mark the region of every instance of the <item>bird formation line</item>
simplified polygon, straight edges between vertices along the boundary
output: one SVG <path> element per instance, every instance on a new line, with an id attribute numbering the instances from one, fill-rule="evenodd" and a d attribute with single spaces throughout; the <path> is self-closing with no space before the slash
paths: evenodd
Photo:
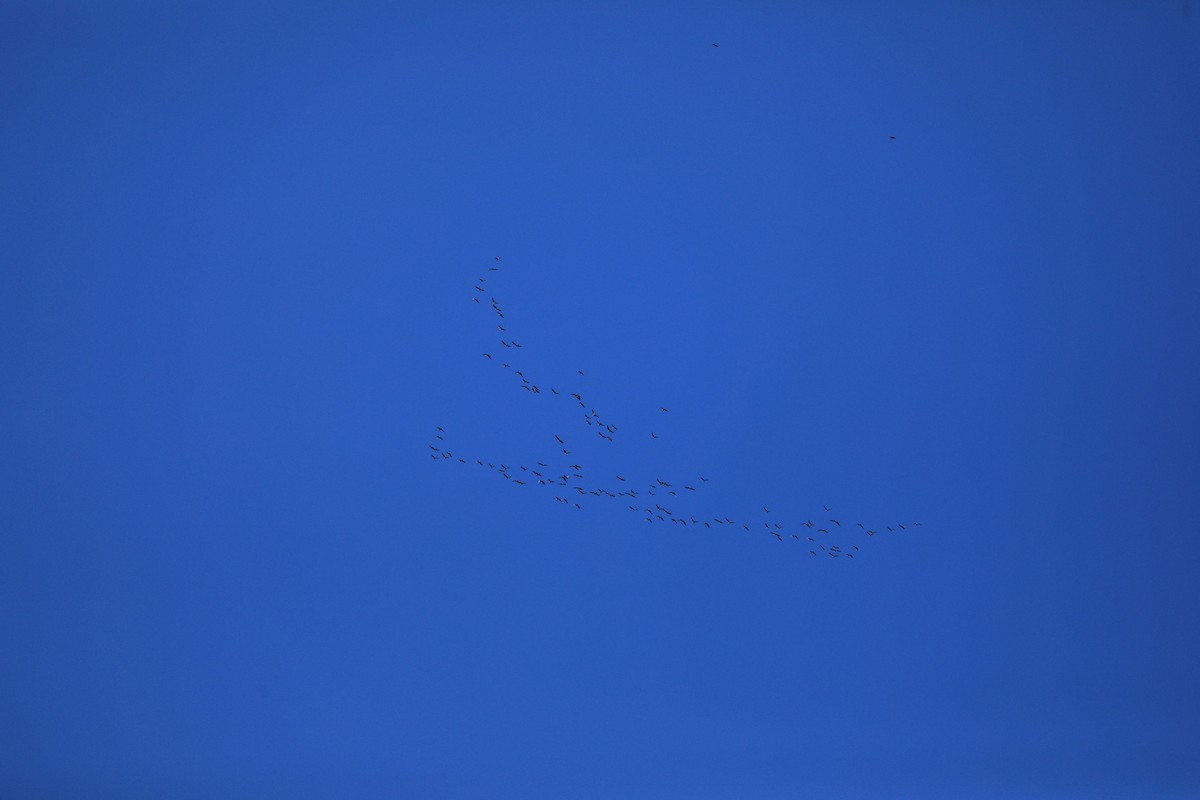
<path id="1" fill-rule="evenodd" d="M 731 516 L 692 513 L 697 497 L 710 481 L 706 476 L 670 476 L 632 480 L 620 474 L 603 474 L 580 463 L 586 459 L 576 455 L 573 435 L 562 430 L 546 435 L 546 455 L 529 465 L 506 459 L 454 452 L 448 448 L 445 429 L 438 425 L 428 446 L 434 462 L 461 464 L 485 470 L 516 486 L 539 491 L 565 507 L 579 510 L 596 501 L 619 502 L 648 523 L 697 528 L 738 530 L 744 534 L 765 535 L 776 541 L 799 544 L 812 556 L 853 559 L 862 555 L 861 546 L 882 532 L 892 534 L 923 526 L 919 521 L 875 526 L 856 520 L 852 527 L 829 515 L 833 508 L 822 504 L 823 512 L 801 522 L 778 520 L 772 509 L 763 504 L 761 519 L 735 518 Z M 477 279 L 472 300 L 481 307 L 480 295 L 485 297 L 496 320 L 496 340 L 504 352 L 481 352 L 484 363 L 509 373 L 529 396 L 574 403 L 584 426 L 577 432 L 584 437 L 594 434 L 610 445 L 626 435 L 652 441 L 661 439 L 655 431 L 635 432 L 621 427 L 593 407 L 580 387 L 555 386 L 531 377 L 517 361 L 525 345 L 517 340 L 507 326 L 505 311 L 493 293 L 485 276 Z M 500 272 L 501 257 L 496 256 L 488 272 Z M 659 414 L 670 414 L 668 407 L 658 406 Z M 579 377 L 586 377 L 583 370 L 574 370 Z"/>

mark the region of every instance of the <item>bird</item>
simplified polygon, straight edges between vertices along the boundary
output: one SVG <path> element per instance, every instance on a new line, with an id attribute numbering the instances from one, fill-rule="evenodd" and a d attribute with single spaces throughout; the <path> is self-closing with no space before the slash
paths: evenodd
<path id="1" fill-rule="evenodd" d="M 891 140 L 895 140 L 896 138 L 896 136 L 892 135 L 888 137 Z"/>
<path id="2" fill-rule="evenodd" d="M 498 261 L 502 259 L 500 258 L 502 257 L 496 256 L 495 255 L 494 260 Z"/>
<path id="3" fill-rule="evenodd" d="M 716 43 L 712 43 L 712 47 L 718 47 L 720 46 Z"/>
<path id="4" fill-rule="evenodd" d="M 580 376 L 583 376 L 584 374 L 584 372 L 580 370 L 577 371 Z"/>
<path id="5" fill-rule="evenodd" d="M 831 511 L 831 508 L 827 506 L 823 506 L 823 507 L 826 512 Z"/>
<path id="6" fill-rule="evenodd" d="M 652 438 L 656 439 L 658 438 L 656 434 L 654 432 L 650 432 L 652 433 L 650 434 Z"/>
<path id="7" fill-rule="evenodd" d="M 482 354 L 490 360 L 491 358 L 492 360 L 492 355 L 488 353 L 484 353 Z"/>
<path id="8" fill-rule="evenodd" d="M 764 512 L 769 513 L 770 513 L 770 509 L 764 506 L 763 509 Z"/>
<path id="9" fill-rule="evenodd" d="M 568 455 L 571 453 L 565 448 L 563 448 L 563 453 Z"/>
<path id="10" fill-rule="evenodd" d="M 830 519 L 830 521 L 834 523 L 840 527 L 841 525 L 840 521 L 839 521 L 835 519 Z"/>
<path id="11" fill-rule="evenodd" d="M 660 407 L 660 411 L 664 412 L 668 412 L 668 409 L 664 407 Z"/>
<path id="12" fill-rule="evenodd" d="M 555 437 L 557 441 L 561 444 L 565 444 L 564 440 L 562 440 L 556 433 Z"/>

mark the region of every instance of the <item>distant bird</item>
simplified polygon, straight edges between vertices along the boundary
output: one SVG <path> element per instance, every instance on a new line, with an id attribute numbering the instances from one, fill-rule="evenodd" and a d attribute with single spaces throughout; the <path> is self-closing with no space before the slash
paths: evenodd
<path id="1" fill-rule="evenodd" d="M 501 257 L 497 256 L 493 258 L 497 261 L 501 260 Z"/>
<path id="2" fill-rule="evenodd" d="M 491 271 L 498 271 L 498 268 L 492 267 L 488 269 Z"/>
<path id="3" fill-rule="evenodd" d="M 519 344 L 519 343 L 514 340 L 512 342 L 513 346 L 518 347 L 518 348 L 523 346 Z"/>
<path id="4" fill-rule="evenodd" d="M 823 506 L 823 507 L 826 512 L 831 511 L 831 508 L 827 506 Z"/>
<path id="5" fill-rule="evenodd" d="M 563 453 L 568 455 L 571 453 L 565 448 L 563 448 Z"/>
<path id="6" fill-rule="evenodd" d="M 437 426 L 436 429 L 441 432 L 444 432 L 444 428 Z"/>
<path id="7" fill-rule="evenodd" d="M 840 527 L 841 525 L 840 521 L 839 521 L 835 519 L 830 519 L 830 521 L 834 523 Z"/>
<path id="8" fill-rule="evenodd" d="M 489 359 L 492 359 L 492 355 L 488 353 L 483 353 L 483 355 Z"/>
<path id="9" fill-rule="evenodd" d="M 617 475 L 618 476 L 614 476 L 619 480 L 624 482 L 627 480 L 621 476 Z"/>
<path id="10" fill-rule="evenodd" d="M 703 476 L 700 476 L 700 479 L 703 481 L 707 482 L 710 480 Z"/>
<path id="11" fill-rule="evenodd" d="M 763 511 L 767 513 L 770 513 L 770 509 L 766 508 L 768 507 L 763 507 Z"/>
<path id="12" fill-rule="evenodd" d="M 651 437 L 656 439 L 659 438 L 654 432 L 651 432 Z"/>
<path id="13" fill-rule="evenodd" d="M 499 330 L 502 331 L 506 331 L 506 328 L 503 327 L 505 326 L 499 325 L 498 326 Z"/>
<path id="14" fill-rule="evenodd" d="M 888 137 L 891 140 L 895 140 L 896 138 L 896 136 L 892 135 Z"/>
<path id="15" fill-rule="evenodd" d="M 712 47 L 718 47 L 720 46 L 716 43 L 712 43 Z"/>
<path id="16" fill-rule="evenodd" d="M 565 444 L 564 440 L 563 440 L 557 435 L 555 435 L 556 440 L 561 444 Z"/>
<path id="17" fill-rule="evenodd" d="M 664 412 L 668 412 L 668 409 L 664 407 L 660 407 L 660 411 Z"/>

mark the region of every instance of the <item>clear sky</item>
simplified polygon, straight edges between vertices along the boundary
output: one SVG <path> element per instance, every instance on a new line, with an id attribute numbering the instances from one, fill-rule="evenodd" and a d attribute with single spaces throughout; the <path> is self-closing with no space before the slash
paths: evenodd
<path id="1" fill-rule="evenodd" d="M 1183 798 L 1200 794 L 1198 459 L 1200 392 L 1200 8 L 1191 2 L 947 2 L 69 3 L 47 0 L 0 7 L 0 703 L 0 795 L 25 798 Z M 518 467 L 578 461 L 582 487 L 640 491 L 634 502 L 540 484 Z M 645 521 L 652 499 L 682 518 L 728 517 L 751 527 Z M 577 391 L 615 433 L 605 442 L 570 398 Z M 645 492 L 656 478 L 679 486 L 709 478 L 686 498 Z M 846 525 L 812 544 L 801 521 Z"/>

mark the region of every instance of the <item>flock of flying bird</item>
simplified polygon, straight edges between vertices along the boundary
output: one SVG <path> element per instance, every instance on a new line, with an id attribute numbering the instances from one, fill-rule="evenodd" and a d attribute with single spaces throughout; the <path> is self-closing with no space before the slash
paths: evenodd
<path id="1" fill-rule="evenodd" d="M 618 473 L 597 479 L 580 463 L 572 444 L 558 432 L 552 435 L 553 453 L 529 465 L 457 455 L 447 447 L 445 428 L 437 426 L 429 446 L 434 461 L 470 465 L 489 470 L 514 486 L 554 490 L 554 501 L 580 511 L 593 498 L 623 503 L 630 511 L 643 517 L 647 523 L 711 529 L 724 527 L 748 533 L 765 534 L 780 542 L 795 542 L 805 547 L 810 555 L 853 559 L 862 553 L 860 546 L 881 533 L 898 533 L 922 526 L 921 522 L 896 523 L 871 527 L 863 522 L 834 518 L 830 506 L 822 506 L 825 514 L 793 525 L 777 521 L 769 507 L 762 506 L 762 519 L 751 521 L 722 516 L 698 516 L 682 511 L 710 480 L 702 475 L 692 479 L 667 481 L 657 477 L 649 481 L 633 481 Z M 583 423 L 601 439 L 613 444 L 621 428 L 597 412 L 579 391 L 561 391 L 555 387 L 538 383 L 512 362 L 518 361 L 524 345 L 515 339 L 507 326 L 505 312 L 492 292 L 486 276 L 478 279 L 471 299 L 482 308 L 486 298 L 489 311 L 495 314 L 499 348 L 480 354 L 485 361 L 507 371 L 518 380 L 520 388 L 532 396 L 557 397 L 578 405 Z M 495 262 L 488 271 L 496 274 L 501 269 Z M 659 439 L 658 433 L 650 430 L 648 439 Z M 659 407 L 659 413 L 670 413 L 666 407 Z M 575 370 L 580 378 L 586 376 L 582 370 Z"/>

